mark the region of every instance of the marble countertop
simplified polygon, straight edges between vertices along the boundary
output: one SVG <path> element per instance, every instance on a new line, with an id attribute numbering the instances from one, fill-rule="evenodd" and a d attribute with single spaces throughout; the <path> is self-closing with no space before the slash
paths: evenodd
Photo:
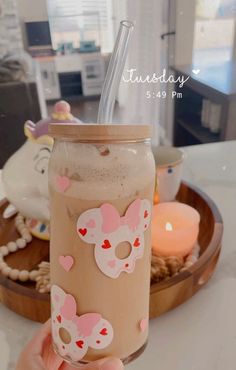
<path id="1" fill-rule="evenodd" d="M 149 342 L 148 348 L 140 358 L 128 366 L 127 370 L 157 370 L 236 370 L 236 326 L 235 322 L 236 302 L 236 245 L 235 241 L 236 219 L 236 141 L 195 146 L 184 149 L 186 153 L 186 159 L 184 169 L 184 178 L 200 187 L 204 191 L 215 201 L 223 217 L 224 227 L 223 247 L 218 266 L 215 273 L 209 283 L 198 292 L 194 297 L 184 304 L 156 319 L 151 320 Z M 0 358 L 1 370 L 11 370 L 15 369 L 16 358 L 25 344 L 40 325 L 19 316 L 0 304 Z M 2 188 L 0 183 L 0 198 L 2 193 Z"/>

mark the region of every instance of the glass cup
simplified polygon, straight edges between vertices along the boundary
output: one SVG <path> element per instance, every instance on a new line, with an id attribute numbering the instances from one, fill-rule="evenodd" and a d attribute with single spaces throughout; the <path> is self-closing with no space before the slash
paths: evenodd
<path id="1" fill-rule="evenodd" d="M 155 164 L 150 145 L 151 128 L 147 125 L 61 125 L 51 124 L 50 131 L 55 140 L 49 166 L 49 186 L 51 210 L 51 236 L 50 245 L 51 279 L 52 334 L 55 351 L 74 366 L 108 356 L 119 357 L 125 364 L 137 357 L 145 348 L 148 336 L 151 244 L 151 217 L 155 177 Z"/>

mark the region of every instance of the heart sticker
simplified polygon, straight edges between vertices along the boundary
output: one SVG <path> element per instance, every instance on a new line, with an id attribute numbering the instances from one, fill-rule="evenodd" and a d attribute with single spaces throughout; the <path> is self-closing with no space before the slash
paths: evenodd
<path id="1" fill-rule="evenodd" d="M 139 247 L 140 246 L 140 242 L 139 238 L 136 238 L 133 245 L 135 247 Z"/>
<path id="2" fill-rule="evenodd" d="M 90 219 L 86 224 L 87 227 L 90 228 L 95 228 L 96 227 L 96 223 L 94 219 Z"/>
<path id="3" fill-rule="evenodd" d="M 85 343 L 81 340 L 80 340 L 76 342 L 76 345 L 80 348 L 82 349 L 84 344 Z"/>
<path id="4" fill-rule="evenodd" d="M 136 199 L 129 205 L 123 215 L 120 215 L 116 208 L 112 204 L 106 203 L 102 204 L 99 208 L 88 209 L 79 216 L 77 223 L 77 232 L 81 240 L 86 243 L 95 245 L 94 250 L 95 261 L 100 270 L 107 276 L 114 279 L 118 278 L 121 273 L 133 273 L 137 259 L 142 259 L 145 247 L 145 233 L 150 224 L 151 216 L 151 204 L 149 200 L 145 199 Z M 116 253 L 116 249 L 118 245 L 127 241 L 131 247 L 131 252 L 126 258 L 122 259 L 117 257 Z"/>
<path id="5" fill-rule="evenodd" d="M 60 264 L 66 272 L 69 272 L 71 269 L 74 263 L 74 261 L 73 257 L 69 256 L 70 255 L 65 256 L 61 255 L 63 256 L 59 256 L 59 262 Z"/>
<path id="6" fill-rule="evenodd" d="M 98 313 L 86 313 L 80 316 L 77 315 L 77 304 L 75 299 L 72 295 L 65 293 L 58 285 L 53 285 L 51 290 L 52 310 L 52 331 L 53 341 L 59 354 L 63 357 L 67 356 L 74 362 L 80 361 L 86 354 L 89 348 L 89 347 L 98 350 L 104 349 L 110 345 L 113 339 L 113 329 L 110 323 Z M 69 334 L 71 339 L 69 343 L 65 343 L 60 336 L 60 329 L 65 329 Z M 59 300 L 54 298 L 59 297 Z"/>
<path id="7" fill-rule="evenodd" d="M 139 324 L 140 330 L 142 332 L 143 332 L 147 329 L 148 325 L 148 319 L 146 318 L 144 319 L 142 319 Z"/>
<path id="8" fill-rule="evenodd" d="M 78 232 L 83 236 L 85 236 L 87 233 L 87 229 L 85 228 L 82 229 L 81 227 L 79 230 L 78 228 Z"/>
<path id="9" fill-rule="evenodd" d="M 111 244 L 110 244 L 109 240 L 106 239 L 106 241 L 105 239 L 102 245 L 103 250 L 104 249 L 108 249 L 111 248 Z"/>
<path id="10" fill-rule="evenodd" d="M 56 184 L 59 191 L 64 192 L 70 187 L 70 179 L 66 176 L 57 176 L 56 179 Z"/>
<path id="11" fill-rule="evenodd" d="M 116 264 L 116 260 L 113 259 L 113 260 L 108 261 L 108 266 L 112 268 L 114 268 Z"/>

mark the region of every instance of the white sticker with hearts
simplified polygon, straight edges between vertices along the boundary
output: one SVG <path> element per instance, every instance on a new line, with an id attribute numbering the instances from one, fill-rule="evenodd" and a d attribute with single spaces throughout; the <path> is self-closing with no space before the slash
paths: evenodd
<path id="1" fill-rule="evenodd" d="M 52 333 L 53 341 L 59 354 L 63 357 L 69 358 L 75 362 L 80 361 L 86 354 L 89 347 L 97 350 L 106 348 L 113 341 L 113 329 L 111 324 L 98 313 L 89 313 L 79 316 L 76 314 L 77 308 L 76 302 L 73 296 L 64 292 L 59 286 L 53 284 L 51 291 L 52 321 Z M 64 332 L 71 340 L 63 340 L 62 332 Z"/>
<path id="2" fill-rule="evenodd" d="M 96 262 L 99 268 L 105 275 L 115 279 L 123 272 L 131 273 L 134 272 L 136 260 L 142 258 L 144 251 L 145 244 L 144 237 L 144 232 L 149 228 L 151 217 L 151 205 L 149 200 L 136 199 L 128 208 L 123 218 L 111 204 L 107 203 L 103 204 L 100 208 L 96 208 L 88 210 L 81 214 L 77 222 L 77 232 L 81 239 L 87 243 L 95 244 L 94 254 Z M 127 258 L 121 259 L 116 256 L 116 247 L 123 242 L 128 242 L 131 247 L 131 252 Z"/>

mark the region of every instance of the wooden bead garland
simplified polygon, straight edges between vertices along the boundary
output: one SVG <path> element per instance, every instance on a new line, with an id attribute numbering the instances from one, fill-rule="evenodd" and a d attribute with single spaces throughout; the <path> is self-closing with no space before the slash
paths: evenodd
<path id="1" fill-rule="evenodd" d="M 49 280 L 45 279 L 45 266 L 47 266 L 47 262 L 42 262 L 39 266 L 39 270 L 34 270 L 30 271 L 24 270 L 13 269 L 6 263 L 4 259 L 9 253 L 15 253 L 18 249 L 22 249 L 26 247 L 28 243 L 32 242 L 32 237 L 26 225 L 25 225 L 23 216 L 20 214 L 18 214 L 15 219 L 15 225 L 17 230 L 20 234 L 22 238 L 18 238 L 16 241 L 12 241 L 3 246 L 0 247 L 0 270 L 3 275 L 9 278 L 14 281 L 18 280 L 22 282 L 25 282 L 29 280 L 36 282 L 36 288 L 40 293 L 45 293 L 50 291 L 50 287 Z"/>
<path id="2" fill-rule="evenodd" d="M 12 241 L 0 247 L 0 270 L 3 275 L 15 281 L 18 280 L 22 282 L 25 282 L 29 280 L 36 282 L 36 289 L 41 293 L 46 293 L 50 292 L 50 263 L 44 261 L 40 263 L 38 267 L 40 269 L 31 271 L 23 270 L 13 269 L 5 262 L 4 257 L 10 253 L 14 253 L 19 249 L 23 249 L 32 241 L 32 237 L 28 230 L 27 226 L 25 225 L 23 216 L 19 213 L 15 219 L 15 225 L 22 238 Z M 198 244 L 196 244 L 191 253 L 185 259 L 174 256 L 167 257 L 152 255 L 151 266 L 151 282 L 159 282 L 167 279 L 187 269 L 197 262 L 199 256 L 200 248 Z"/>

